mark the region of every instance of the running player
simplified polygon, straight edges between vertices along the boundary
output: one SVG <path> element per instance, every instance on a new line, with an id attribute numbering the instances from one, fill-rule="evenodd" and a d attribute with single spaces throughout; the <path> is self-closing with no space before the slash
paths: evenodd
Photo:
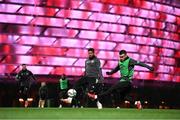
<path id="1" fill-rule="evenodd" d="M 85 73 L 83 77 L 76 82 L 73 88 L 77 91 L 76 99 L 80 101 L 80 92 L 82 92 L 82 87 L 83 89 L 83 93 L 84 97 L 83 97 L 84 99 L 86 95 L 87 97 L 87 94 L 85 93 L 88 88 L 94 84 L 101 82 L 102 82 L 103 78 L 101 69 L 100 60 L 95 56 L 95 52 L 93 48 L 89 48 L 88 51 L 88 58 L 85 62 Z M 69 97 L 66 99 L 62 99 L 63 102 L 71 104 L 72 100 L 73 99 Z M 97 103 L 98 108 L 101 108 L 102 106 L 99 102 L 98 100 Z"/>
<path id="2" fill-rule="evenodd" d="M 19 92 L 20 96 L 24 101 L 24 107 L 28 107 L 28 102 L 27 97 L 28 99 L 29 92 L 32 82 L 32 80 L 35 80 L 35 78 L 32 72 L 30 71 L 26 68 L 26 64 L 22 64 L 22 69 L 16 76 L 16 80 L 18 81 L 19 85 Z"/>
<path id="3" fill-rule="evenodd" d="M 119 61 L 117 65 L 114 69 L 109 72 L 106 72 L 107 75 L 111 75 L 117 72 L 118 71 L 120 71 L 121 76 L 120 79 L 117 84 L 116 84 L 111 87 L 106 91 L 103 92 L 99 94 L 96 94 L 88 93 L 88 96 L 93 99 L 97 99 L 101 102 L 102 101 L 102 97 L 107 95 L 113 92 L 115 91 L 113 90 L 118 90 L 121 94 L 121 96 L 122 94 L 124 99 L 130 92 L 132 87 L 131 79 L 132 80 L 134 72 L 134 68 L 136 65 L 140 66 L 145 67 L 151 71 L 155 70 L 154 69 L 154 68 L 148 65 L 141 62 L 135 60 L 129 57 L 128 56 L 126 51 L 125 50 L 121 50 L 119 53 Z M 140 106 L 142 105 L 137 105 Z M 131 99 L 130 101 L 132 101 Z"/>

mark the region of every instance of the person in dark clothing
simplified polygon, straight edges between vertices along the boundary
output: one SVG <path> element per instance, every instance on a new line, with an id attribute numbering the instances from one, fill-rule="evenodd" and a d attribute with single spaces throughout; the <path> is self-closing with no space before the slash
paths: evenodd
<path id="1" fill-rule="evenodd" d="M 77 92 L 76 99 L 79 100 L 80 98 L 79 99 L 80 92 L 83 92 L 84 97 L 83 97 L 84 99 L 86 95 L 85 92 L 86 90 L 89 91 L 86 89 L 90 88 L 91 85 L 102 82 L 103 80 L 103 78 L 101 68 L 100 61 L 95 55 L 94 50 L 93 48 L 89 48 L 88 51 L 88 58 L 85 62 L 85 72 L 84 76 L 77 81 L 73 87 Z M 71 104 L 72 100 L 73 99 L 69 97 L 66 99 L 62 99 L 63 102 Z M 97 103 L 98 105 L 98 100 Z"/>
<path id="2" fill-rule="evenodd" d="M 117 81 L 119 82 L 108 89 L 108 90 L 103 92 L 99 94 L 96 94 L 88 93 L 88 96 L 93 99 L 99 99 L 97 100 L 101 101 L 102 97 L 107 95 L 115 91 L 116 90 L 118 90 L 122 96 L 121 95 L 121 99 L 123 95 L 123 98 L 127 96 L 131 90 L 132 86 L 131 80 L 132 80 L 134 72 L 134 68 L 136 65 L 140 66 L 145 67 L 151 71 L 155 70 L 154 69 L 154 68 L 149 66 L 149 65 L 143 63 L 135 60 L 127 56 L 127 52 L 125 50 L 121 50 L 119 53 L 120 60 L 119 60 L 118 64 L 112 71 L 108 72 L 106 72 L 107 75 L 111 75 L 117 72 L 118 71 L 120 71 L 121 77 L 120 76 L 120 81 Z"/>
<path id="3" fill-rule="evenodd" d="M 25 101 L 24 104 L 25 102 L 24 106 L 27 107 L 28 107 L 28 103 L 27 99 L 29 94 L 29 92 L 32 82 L 32 80 L 35 80 L 35 78 L 32 72 L 28 70 L 27 71 L 26 64 L 22 64 L 22 69 L 16 76 L 16 80 L 18 81 L 19 87 L 19 93 L 21 98 Z"/>
<path id="4" fill-rule="evenodd" d="M 43 82 L 42 81 L 41 86 L 39 89 L 39 102 L 38 107 L 40 108 L 44 108 L 45 104 L 48 94 L 48 90 L 45 82 Z"/>

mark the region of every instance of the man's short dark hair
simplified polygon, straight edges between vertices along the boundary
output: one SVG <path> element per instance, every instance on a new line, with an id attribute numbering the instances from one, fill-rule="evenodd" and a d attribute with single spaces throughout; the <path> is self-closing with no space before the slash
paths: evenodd
<path id="1" fill-rule="evenodd" d="M 94 53 L 94 49 L 93 48 L 89 48 L 88 51 L 88 52 L 91 51 Z"/>
<path id="2" fill-rule="evenodd" d="M 26 64 L 22 64 L 22 66 L 26 66 Z"/>
<path id="3" fill-rule="evenodd" d="M 126 54 L 127 54 L 126 50 L 121 50 L 119 53 L 119 55 Z"/>

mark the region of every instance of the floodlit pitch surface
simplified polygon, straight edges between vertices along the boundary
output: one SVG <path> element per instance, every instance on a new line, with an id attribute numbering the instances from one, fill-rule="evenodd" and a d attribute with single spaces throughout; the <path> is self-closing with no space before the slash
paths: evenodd
<path id="1" fill-rule="evenodd" d="M 175 119 L 180 120 L 180 110 L 176 110 L 168 109 L 169 110 L 161 109 L 144 109 L 140 110 L 134 109 L 123 109 L 107 108 L 99 110 L 100 109 L 94 108 L 46 108 L 42 109 L 38 108 L 0 108 L 0 119 L 46 119 L 58 119 L 65 120 L 63 119 L 74 120 L 81 120 L 79 119 L 87 120 L 85 119 L 91 120 L 104 119 L 108 120 L 121 119 L 158 119 L 156 120 L 164 119 L 168 119 L 170 120 Z"/>

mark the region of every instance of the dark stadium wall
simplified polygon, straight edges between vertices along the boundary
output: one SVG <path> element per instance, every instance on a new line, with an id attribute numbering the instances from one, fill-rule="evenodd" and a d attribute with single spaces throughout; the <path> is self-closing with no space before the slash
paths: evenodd
<path id="1" fill-rule="evenodd" d="M 163 82 L 161 81 L 157 82 L 137 80 L 134 80 L 133 89 L 131 93 L 132 98 L 134 98 L 137 100 L 141 100 L 142 103 L 144 108 L 159 108 L 160 106 L 163 108 L 171 108 L 179 109 L 180 107 L 179 101 L 180 97 L 179 93 L 180 91 L 180 85 L 179 83 L 169 82 Z M 12 80 L 7 81 L 9 80 L 2 79 L 7 82 L 0 81 L 0 107 L 22 107 L 22 106 L 18 100 L 19 100 L 18 89 L 19 88 L 17 82 L 12 82 Z M 46 106 L 51 107 L 58 107 L 59 103 L 59 97 L 58 99 L 59 89 L 58 90 L 59 85 L 57 76 L 50 79 L 54 82 L 47 82 L 48 92 L 48 96 Z M 104 99 L 104 107 L 114 107 L 118 106 L 123 107 L 128 107 L 128 106 L 124 104 L 124 101 L 120 102 L 120 100 L 116 98 L 120 98 L 120 94 L 114 93 L 115 94 L 111 94 Z M 39 98 L 38 91 L 40 86 L 40 82 L 36 82 L 38 83 L 33 83 L 33 84 L 30 90 L 30 94 L 29 97 L 34 99 L 30 106 L 33 107 L 37 107 Z M 108 80 L 106 80 L 105 86 L 102 88 L 105 90 L 109 88 L 112 84 L 114 84 L 117 79 L 112 79 L 112 82 Z M 71 87 L 78 78 L 74 77 L 70 77 L 70 85 Z M 96 107 L 96 105 L 92 105 L 92 107 Z M 131 107 L 135 107 L 132 104 Z M 111 99 L 108 98 L 113 98 Z"/>

